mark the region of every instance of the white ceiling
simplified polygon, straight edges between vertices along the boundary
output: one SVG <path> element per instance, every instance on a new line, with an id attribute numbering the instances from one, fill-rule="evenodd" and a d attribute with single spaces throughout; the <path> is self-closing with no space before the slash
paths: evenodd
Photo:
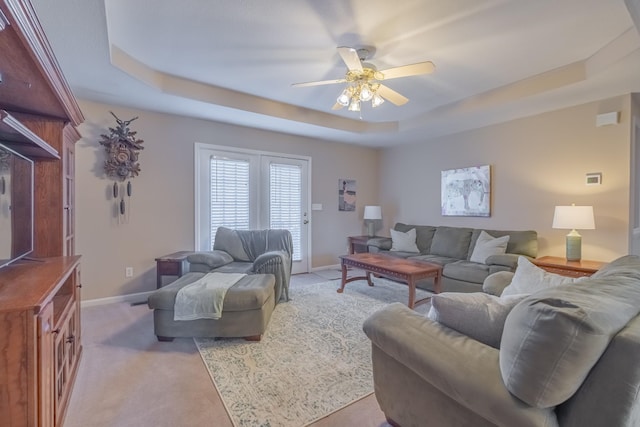
<path id="1" fill-rule="evenodd" d="M 31 0 L 64 73 L 77 98 L 194 117 L 295 134 L 373 146 L 388 146 L 415 141 L 613 96 L 640 91 L 640 38 L 624 0 L 238 0 L 216 1 L 194 0 Z M 366 108 L 360 113 L 331 109 L 344 84 L 293 88 L 291 83 L 342 78 L 347 69 L 335 49 L 339 46 L 373 46 L 376 52 L 369 61 L 381 69 L 430 60 L 437 66 L 434 74 L 389 80 L 385 84 L 411 100 L 400 108 L 388 102 L 376 109 Z"/>

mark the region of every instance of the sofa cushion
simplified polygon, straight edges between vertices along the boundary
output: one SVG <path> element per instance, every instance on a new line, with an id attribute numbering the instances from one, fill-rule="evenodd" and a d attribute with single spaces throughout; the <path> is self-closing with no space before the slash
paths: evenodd
<path id="1" fill-rule="evenodd" d="M 446 264 L 443 269 L 443 276 L 454 279 L 469 282 L 481 284 L 490 273 L 490 268 L 488 265 L 462 260 Z"/>
<path id="2" fill-rule="evenodd" d="M 503 230 L 488 230 L 474 229 L 473 232 L 471 242 L 471 252 L 472 252 L 477 239 L 482 231 L 484 231 L 494 237 L 509 236 L 509 241 L 506 249 L 506 253 L 518 254 L 533 258 L 537 257 L 538 247 L 538 243 L 537 232 L 532 230 L 515 231 Z"/>
<path id="3" fill-rule="evenodd" d="M 484 231 L 481 231 L 479 236 L 476 241 L 474 248 L 469 260 L 473 262 L 485 264 L 488 257 L 494 255 L 500 255 L 505 253 L 510 236 L 506 235 L 501 237 L 494 237 Z"/>
<path id="4" fill-rule="evenodd" d="M 191 264 L 201 264 L 205 265 L 211 269 L 217 268 L 227 264 L 233 262 L 233 257 L 226 252 L 217 250 L 210 252 L 200 252 L 192 254 L 187 257 L 187 261 Z"/>
<path id="5" fill-rule="evenodd" d="M 414 227 L 406 232 L 402 232 L 390 229 L 392 244 L 390 251 L 407 252 L 417 253 L 419 252 L 418 248 L 416 244 L 416 231 Z"/>
<path id="6" fill-rule="evenodd" d="M 521 294 L 531 294 L 537 291 L 550 287 L 556 286 L 565 283 L 571 283 L 584 278 L 573 278 L 548 272 L 536 266 L 527 259 L 523 257 L 518 257 L 518 264 L 511 282 L 503 291 L 502 296 Z"/>
<path id="7" fill-rule="evenodd" d="M 470 243 L 472 233 L 472 229 L 468 228 L 464 228 L 440 226 L 435 231 L 430 251 L 431 254 L 443 256 L 463 260 L 467 259 Z"/>
<path id="8" fill-rule="evenodd" d="M 417 256 L 411 256 L 410 259 L 418 261 L 422 261 L 429 262 L 444 266 L 450 263 L 454 263 L 458 261 L 458 259 L 447 257 L 435 255 L 419 255 Z"/>
<path id="9" fill-rule="evenodd" d="M 622 276 L 640 280 L 640 258 L 636 255 L 628 255 L 619 258 L 607 264 L 591 276 L 591 278 L 604 278 L 610 276 Z"/>
<path id="10" fill-rule="evenodd" d="M 233 257 L 234 261 L 248 261 L 250 260 L 244 249 L 241 241 L 235 230 L 224 227 L 218 227 L 215 238 L 213 249 L 226 252 Z"/>
<path id="11" fill-rule="evenodd" d="M 243 273 L 250 274 L 253 270 L 253 263 L 249 262 L 235 261 L 215 269 L 216 272 L 225 273 Z"/>
<path id="12" fill-rule="evenodd" d="M 516 304 L 526 297 L 525 295 L 518 295 L 510 297 L 501 298 L 481 292 L 473 293 L 464 293 L 446 292 L 435 295 L 431 298 L 431 307 L 428 314 L 429 318 L 476 340 L 495 348 L 499 348 L 506 317 Z"/>
<path id="13" fill-rule="evenodd" d="M 245 276 L 228 290 L 225 296 L 224 301 L 223 312 L 242 311 L 260 309 L 269 298 L 273 298 L 275 279 L 273 275 L 269 274 L 256 274 Z M 174 311 L 175 298 L 179 290 L 201 278 L 206 274 L 202 273 L 187 273 L 172 283 L 153 292 L 148 299 L 148 306 L 153 309 Z"/>
<path id="14" fill-rule="evenodd" d="M 640 369 L 637 369 L 640 350 L 640 317 L 636 316 L 612 340 L 577 392 L 566 402 L 557 408 L 558 420 L 560 425 L 587 426 L 635 426 L 640 425 L 640 399 L 638 399 L 638 386 L 640 382 Z M 622 370 L 621 367 L 630 367 Z"/>
<path id="15" fill-rule="evenodd" d="M 429 253 L 436 227 L 432 226 L 424 225 L 409 225 L 401 223 L 395 223 L 394 229 L 398 231 L 405 232 L 413 228 L 416 230 L 416 244 L 420 253 Z"/>
<path id="16" fill-rule="evenodd" d="M 506 320 L 500 348 L 500 370 L 507 389 L 517 397 L 530 405 L 542 408 L 558 405 L 573 396 L 616 334 L 633 318 L 640 312 L 640 279 L 611 274 L 605 277 L 585 279 L 578 284 L 567 283 L 541 290 L 525 298 L 511 311 Z"/>

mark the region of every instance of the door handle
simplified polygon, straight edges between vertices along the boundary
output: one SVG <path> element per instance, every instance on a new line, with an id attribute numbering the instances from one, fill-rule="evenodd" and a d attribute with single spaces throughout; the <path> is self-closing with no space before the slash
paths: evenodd
<path id="1" fill-rule="evenodd" d="M 303 222 L 303 224 L 308 224 L 309 222 L 310 221 L 305 219 Z"/>

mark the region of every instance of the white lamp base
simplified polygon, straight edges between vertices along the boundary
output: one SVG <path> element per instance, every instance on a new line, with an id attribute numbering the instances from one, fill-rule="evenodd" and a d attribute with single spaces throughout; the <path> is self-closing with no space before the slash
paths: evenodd
<path id="1" fill-rule="evenodd" d="M 566 257 L 567 261 L 581 261 L 581 237 L 576 230 L 572 230 L 566 237 Z"/>

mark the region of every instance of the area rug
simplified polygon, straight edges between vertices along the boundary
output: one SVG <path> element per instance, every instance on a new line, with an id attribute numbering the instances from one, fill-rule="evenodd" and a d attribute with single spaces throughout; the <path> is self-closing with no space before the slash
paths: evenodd
<path id="1" fill-rule="evenodd" d="M 261 342 L 249 342 L 239 339 L 223 340 L 195 339 L 198 349 L 234 425 L 241 426 L 300 427 L 308 425 L 372 393 L 373 385 L 370 352 L 370 342 L 362 330 L 362 323 L 370 314 L 392 302 L 407 303 L 408 291 L 406 286 L 376 277 L 374 287 L 369 287 L 364 280 L 348 283 L 343 294 L 337 294 L 340 281 L 332 281 L 315 284 L 294 286 L 290 289 L 291 301 L 277 305 Z M 429 294 L 425 291 L 418 291 L 419 298 Z"/>

